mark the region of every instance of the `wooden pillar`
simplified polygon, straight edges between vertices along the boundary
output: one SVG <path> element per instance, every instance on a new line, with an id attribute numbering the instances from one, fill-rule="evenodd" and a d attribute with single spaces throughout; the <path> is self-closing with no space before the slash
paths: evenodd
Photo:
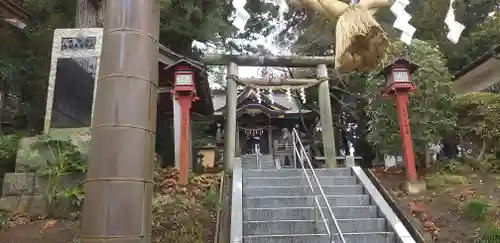
<path id="1" fill-rule="evenodd" d="M 172 95 L 173 109 L 173 120 L 174 142 L 174 156 L 175 168 L 179 169 L 180 167 L 180 152 L 181 132 L 181 122 L 182 124 L 181 118 L 182 120 L 181 113 L 181 109 L 178 98 L 177 100 L 174 95 Z"/>
<path id="2" fill-rule="evenodd" d="M 224 158 L 225 168 L 226 172 L 232 172 L 234 161 L 235 156 L 236 136 L 236 120 L 237 86 L 236 80 L 234 79 L 238 74 L 238 65 L 232 62 L 228 66 L 227 88 L 226 103 L 226 109 L 227 107 L 226 116 L 224 134 Z"/>
<path id="3" fill-rule="evenodd" d="M 326 165 L 330 168 L 336 168 L 337 166 L 334 133 L 334 128 L 333 124 L 331 107 L 330 98 L 330 92 L 328 78 L 328 71 L 326 65 L 320 64 L 317 69 L 317 78 L 324 81 L 321 82 L 318 87 L 318 100 L 320 111 L 320 119 L 322 131 L 323 146 L 325 155 L 325 159 Z"/>
<path id="4" fill-rule="evenodd" d="M 85 196 L 80 238 L 82 243 L 110 243 L 114 242 L 143 243 L 151 242 L 153 182 L 153 175 L 157 106 L 158 67 L 159 5 L 157 0 L 130 1 L 126 0 L 106 0 L 106 10 L 104 20 L 104 31 L 100 70 L 98 75 L 95 112 L 92 127 L 92 137 L 89 154 L 89 166 L 85 188 Z"/>
<path id="5" fill-rule="evenodd" d="M 192 169 L 194 165 L 193 164 L 193 138 L 192 134 L 193 128 L 193 120 L 191 120 L 189 126 L 189 135 L 188 139 L 189 143 L 188 156 L 188 168 L 191 169 Z"/>

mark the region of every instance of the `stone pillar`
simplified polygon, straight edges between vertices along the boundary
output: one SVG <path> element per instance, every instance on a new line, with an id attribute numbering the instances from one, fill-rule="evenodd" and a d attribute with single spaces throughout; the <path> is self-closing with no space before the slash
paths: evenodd
<path id="1" fill-rule="evenodd" d="M 222 131 L 221 124 L 217 123 L 216 126 L 217 126 L 216 131 L 216 140 L 217 142 L 221 140 L 223 136 L 222 135 Z"/>
<path id="2" fill-rule="evenodd" d="M 355 157 L 350 155 L 346 155 L 348 156 L 345 156 L 345 163 L 346 167 L 352 167 L 356 166 L 355 159 Z"/>
<path id="3" fill-rule="evenodd" d="M 235 156 L 236 134 L 236 118 L 237 88 L 237 84 L 234 79 L 238 74 L 238 67 L 236 63 L 229 63 L 228 68 L 227 86 L 226 105 L 227 110 L 225 123 L 224 136 L 225 141 L 224 144 L 224 158 L 225 168 L 226 172 L 232 172 L 234 161 Z"/>
<path id="4" fill-rule="evenodd" d="M 181 108 L 179 102 L 175 97 L 176 96 L 172 95 L 173 107 L 173 120 L 174 140 L 174 154 L 175 168 L 180 168 L 180 149 L 181 129 Z"/>
<path id="5" fill-rule="evenodd" d="M 385 155 L 384 156 L 384 164 L 385 168 L 388 168 L 393 167 L 397 165 L 397 161 L 395 156 Z"/>
<path id="6" fill-rule="evenodd" d="M 104 20 L 104 31 L 100 70 L 98 75 L 95 112 L 92 127 L 92 135 L 89 154 L 89 166 L 85 188 L 86 197 L 84 201 L 80 235 L 82 243 L 110 243 L 114 242 L 143 243 L 151 242 L 152 214 L 153 174 L 157 107 L 158 65 L 159 5 L 157 0 L 132 1 L 128 0 L 106 0 L 106 10 Z"/>
<path id="7" fill-rule="evenodd" d="M 238 124 L 236 124 L 236 129 L 235 140 L 236 138 L 235 145 L 235 157 L 240 157 L 241 155 L 241 151 L 240 136 L 240 132 Z"/>
<path id="8" fill-rule="evenodd" d="M 269 150 L 269 154 L 273 154 L 273 147 L 272 132 L 272 126 L 270 125 L 268 129 L 268 140 Z"/>
<path id="9" fill-rule="evenodd" d="M 334 128 L 333 124 L 331 107 L 330 98 L 330 92 L 328 78 L 328 71 L 326 65 L 322 64 L 318 65 L 317 72 L 317 78 L 324 81 L 319 83 L 318 92 L 318 102 L 320 110 L 320 119 L 322 131 L 323 145 L 325 156 L 325 161 L 326 165 L 330 168 L 336 168 L 337 166 L 334 133 Z"/>

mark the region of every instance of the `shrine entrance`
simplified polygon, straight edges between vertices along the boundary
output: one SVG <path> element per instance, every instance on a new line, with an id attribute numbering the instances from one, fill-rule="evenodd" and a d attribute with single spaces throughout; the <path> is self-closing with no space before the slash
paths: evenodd
<path id="1" fill-rule="evenodd" d="M 309 110 L 300 108 L 300 104 L 301 100 L 289 96 L 286 91 L 276 90 L 271 93 L 252 87 L 246 87 L 246 88 L 238 90 L 236 104 L 236 141 L 235 149 L 238 154 L 255 154 L 257 145 L 259 154 L 271 154 L 280 157 L 282 151 L 278 150 L 287 142 L 291 142 L 291 136 L 287 136 L 285 133 L 289 135 L 294 127 L 299 127 L 300 124 L 307 124 L 306 129 L 301 126 L 300 130 L 313 130 L 316 123 L 317 115 Z M 222 125 L 227 118 L 226 90 L 212 91 L 212 98 L 214 106 L 214 119 L 215 123 L 213 129 L 217 129 L 216 136 L 219 145 L 225 144 L 225 136 L 228 135 Z"/>
<path id="2" fill-rule="evenodd" d="M 270 124 L 270 118 L 264 113 L 251 115 L 249 114 L 245 114 L 239 117 L 237 121 L 238 124 L 240 145 L 242 155 L 243 154 L 254 154 L 258 153 L 263 154 L 269 154 L 271 150 L 270 136 L 272 135 L 270 132 L 271 127 Z"/>

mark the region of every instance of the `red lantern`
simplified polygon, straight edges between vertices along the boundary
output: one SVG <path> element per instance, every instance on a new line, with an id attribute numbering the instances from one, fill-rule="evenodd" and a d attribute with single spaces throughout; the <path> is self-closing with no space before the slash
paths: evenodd
<path id="1" fill-rule="evenodd" d="M 191 93 L 195 92 L 194 79 L 195 81 L 195 74 L 191 66 L 183 65 L 177 65 L 179 66 L 175 66 L 174 77 L 174 91 L 177 92 L 182 92 L 182 93 L 186 92 Z"/>
<path id="2" fill-rule="evenodd" d="M 397 91 L 411 92 L 415 90 L 415 87 L 411 79 L 411 75 L 418 67 L 417 65 L 407 60 L 402 58 L 398 58 L 386 67 L 384 68 L 383 73 L 385 77 L 386 81 L 385 87 L 387 93 L 392 93 Z"/>
<path id="3" fill-rule="evenodd" d="M 190 135 L 190 115 L 192 103 L 199 99 L 196 96 L 195 77 L 196 78 L 195 74 L 201 71 L 200 67 L 196 66 L 189 62 L 184 60 L 182 60 L 171 66 L 166 68 L 166 70 L 173 68 L 174 72 L 173 78 L 174 80 L 174 86 L 172 92 L 176 100 L 178 100 L 181 110 L 181 131 L 179 151 L 180 162 L 179 169 L 179 184 L 184 185 L 188 184 L 189 147 L 191 146 L 189 139 Z"/>
<path id="4" fill-rule="evenodd" d="M 386 67 L 383 71 L 386 81 L 384 93 L 385 96 L 395 97 L 397 113 L 400 127 L 400 134 L 402 142 L 402 152 L 405 162 L 406 172 L 407 178 L 409 182 L 414 182 L 418 181 L 416 170 L 412 141 L 410 130 L 410 125 L 408 117 L 408 111 L 407 107 L 408 101 L 408 94 L 416 89 L 411 80 L 411 75 L 418 67 L 418 66 L 403 58 L 398 58 Z"/>

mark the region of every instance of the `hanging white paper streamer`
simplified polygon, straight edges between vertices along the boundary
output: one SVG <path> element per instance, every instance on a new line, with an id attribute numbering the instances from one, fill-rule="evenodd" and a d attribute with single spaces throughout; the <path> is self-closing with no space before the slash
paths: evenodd
<path id="1" fill-rule="evenodd" d="M 307 103 L 306 102 L 305 88 L 304 90 L 303 86 L 300 90 L 300 97 L 301 99 L 303 104 Z"/>
<path id="2" fill-rule="evenodd" d="M 269 94 L 268 96 L 270 100 L 271 104 L 274 104 L 275 103 L 275 99 L 273 94 L 273 90 L 271 87 L 269 90 Z"/>
<path id="3" fill-rule="evenodd" d="M 247 22 L 250 17 L 249 13 L 244 9 L 245 4 L 246 6 L 247 0 L 233 0 L 232 4 L 236 11 L 235 12 L 235 18 L 232 23 L 233 25 L 241 31 L 244 30 L 245 26 Z"/>
<path id="4" fill-rule="evenodd" d="M 447 26 L 449 31 L 447 35 L 448 39 L 455 44 L 457 43 L 461 35 L 461 34 L 465 28 L 465 26 L 460 23 L 455 19 L 455 15 L 453 7 L 453 2 L 454 4 L 455 0 L 450 0 L 449 8 L 446 16 L 444 21 Z"/>
<path id="5" fill-rule="evenodd" d="M 396 16 L 396 19 L 393 25 L 393 27 L 401 31 L 402 31 L 400 39 L 403 43 L 410 44 L 414 34 L 416 30 L 413 26 L 409 24 L 410 18 L 411 20 L 411 15 L 407 12 L 405 10 L 406 6 L 410 4 L 409 0 L 396 0 L 390 9 L 392 13 Z"/>
<path id="6" fill-rule="evenodd" d="M 286 90 L 286 94 L 289 101 L 290 102 L 292 102 L 291 88 L 289 87 L 287 87 Z"/>
<path id="7" fill-rule="evenodd" d="M 259 104 L 261 104 L 262 100 L 261 95 L 260 88 L 256 88 L 256 97 L 258 101 Z"/>

